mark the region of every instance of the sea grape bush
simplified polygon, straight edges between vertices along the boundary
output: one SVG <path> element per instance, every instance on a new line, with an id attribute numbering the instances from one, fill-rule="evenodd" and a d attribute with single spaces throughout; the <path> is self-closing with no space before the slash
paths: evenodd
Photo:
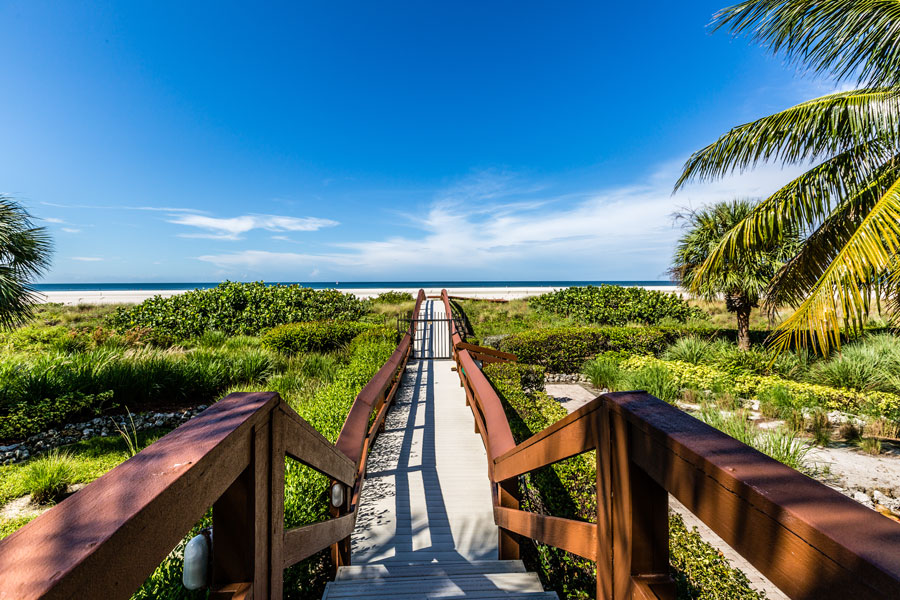
<path id="1" fill-rule="evenodd" d="M 623 325 L 631 323 L 657 324 L 664 320 L 673 320 L 685 323 L 688 319 L 701 318 L 705 315 L 700 309 L 691 306 L 684 300 L 673 293 L 667 293 L 635 287 L 624 287 L 604 284 L 600 286 L 571 287 L 532 298 L 528 303 L 531 308 L 541 310 L 576 319 L 585 323 L 608 325 Z"/>
<path id="2" fill-rule="evenodd" d="M 293 354 L 301 352 L 325 352 L 337 349 L 345 345 L 358 335 L 374 326 L 358 322 L 327 321 L 318 322 L 291 323 L 274 327 L 265 333 L 262 338 L 263 345 L 284 354 Z"/>
<path id="3" fill-rule="evenodd" d="M 516 355 L 521 362 L 540 365 L 555 373 L 578 373 L 585 361 L 606 351 L 621 351 L 637 354 L 657 354 L 663 351 L 673 340 L 677 334 L 673 331 L 646 327 L 565 327 L 567 328 L 535 329 L 508 336 L 498 343 L 499 349 Z"/>
<path id="4" fill-rule="evenodd" d="M 372 303 L 395 304 L 400 304 L 406 302 L 411 302 L 415 300 L 412 294 L 408 292 L 390 291 L 380 293 L 377 297 L 372 299 Z"/>
<path id="5" fill-rule="evenodd" d="M 156 296 L 133 307 L 121 308 L 112 316 L 112 323 L 120 332 L 138 328 L 151 328 L 158 334 L 165 334 L 180 340 L 197 337 L 210 330 L 220 331 L 230 336 L 241 334 L 255 335 L 270 328 L 288 323 L 331 320 L 356 321 L 365 313 L 365 304 L 354 296 L 334 290 L 316 290 L 296 285 L 267 285 L 262 282 L 247 283 L 225 282 L 212 289 L 198 289 L 167 298 Z"/>

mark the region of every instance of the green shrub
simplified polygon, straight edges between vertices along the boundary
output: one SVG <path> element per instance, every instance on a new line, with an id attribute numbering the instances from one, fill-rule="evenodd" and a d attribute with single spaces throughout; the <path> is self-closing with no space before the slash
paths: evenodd
<path id="1" fill-rule="evenodd" d="M 732 599 L 755 600 L 763 597 L 751 589 L 744 574 L 731 567 L 716 549 L 702 540 L 697 533 L 686 531 L 680 518 L 675 515 L 670 519 L 670 564 L 679 599 L 696 598 L 705 600 Z M 596 458 L 592 451 L 535 471 L 520 478 L 521 509 L 564 518 L 596 522 Z M 483 370 L 501 397 L 515 441 L 519 443 L 565 416 L 565 410 L 553 399 L 540 391 L 528 393 L 521 386 L 523 365 L 509 364 L 489 364 Z M 537 572 L 545 588 L 556 591 L 561 598 L 578 599 L 593 597 L 596 584 L 594 563 L 550 546 L 526 540 L 522 545 L 522 556 L 527 566 Z"/>
<path id="2" fill-rule="evenodd" d="M 248 283 L 225 282 L 212 289 L 198 289 L 166 298 L 155 296 L 133 307 L 119 308 L 110 321 L 120 331 L 143 327 L 181 339 L 198 337 L 210 330 L 219 330 L 227 335 L 244 334 L 256 335 L 272 327 L 289 323 L 333 320 L 356 321 L 365 313 L 365 304 L 351 294 L 344 294 L 335 290 L 316 290 L 295 285 L 267 285 L 262 282 Z"/>
<path id="3" fill-rule="evenodd" d="M 682 323 L 689 319 L 704 316 L 701 310 L 692 307 L 685 301 L 674 294 L 648 290 L 638 287 L 624 287 L 609 285 L 598 286 L 571 287 L 532 298 L 529 302 L 529 307 L 573 318 L 585 323 L 608 325 L 624 325 L 628 323 L 656 324 L 664 319 L 673 319 Z"/>
<path id="4" fill-rule="evenodd" d="M 604 352 L 615 351 L 640 354 L 645 353 L 660 353 L 673 339 L 673 333 L 652 328 L 634 327 L 566 327 L 568 328 L 535 329 L 508 336 L 500 341 L 498 349 L 516 354 L 521 362 L 544 366 L 549 372 L 568 373 L 578 373 L 585 362 Z"/>
<path id="5" fill-rule="evenodd" d="M 585 363 L 582 371 L 588 378 L 593 386 L 600 390 L 607 389 L 611 391 L 617 391 L 623 378 L 623 376 L 617 360 L 602 356 Z"/>
<path id="6" fill-rule="evenodd" d="M 715 548 L 703 540 L 695 528 L 688 530 L 681 515 L 672 512 L 669 519 L 670 563 L 677 590 L 677 599 L 683 600 L 762 600 L 765 596 L 751 588 L 749 580 L 743 572 L 731 566 L 728 560 Z"/>
<path id="7" fill-rule="evenodd" d="M 370 326 L 358 322 L 322 321 L 293 323 L 278 326 L 271 329 L 263 335 L 262 342 L 267 347 L 285 354 L 292 354 L 302 352 L 327 352 L 342 347 Z"/>
<path id="8" fill-rule="evenodd" d="M 24 473 L 24 486 L 28 491 L 33 501 L 39 504 L 46 504 L 56 502 L 67 492 L 75 477 L 76 467 L 74 460 L 68 453 L 53 449 L 42 456 L 33 460 L 28 464 Z"/>
<path id="9" fill-rule="evenodd" d="M 372 299 L 372 303 L 395 304 L 400 304 L 406 302 L 411 302 L 415 300 L 412 294 L 408 292 L 390 291 L 380 293 L 377 297 Z"/>

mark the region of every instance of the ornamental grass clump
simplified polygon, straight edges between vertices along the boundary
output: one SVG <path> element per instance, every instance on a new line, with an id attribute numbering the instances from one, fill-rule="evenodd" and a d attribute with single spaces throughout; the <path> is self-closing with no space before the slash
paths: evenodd
<path id="1" fill-rule="evenodd" d="M 623 390 L 642 390 L 670 404 L 674 403 L 680 395 L 680 388 L 671 372 L 662 364 L 652 364 L 627 374 L 621 386 Z"/>
<path id="2" fill-rule="evenodd" d="M 33 501 L 39 504 L 47 504 L 54 503 L 60 499 L 66 494 L 76 475 L 76 464 L 71 455 L 63 451 L 54 449 L 29 463 L 24 474 L 23 486 L 27 489 Z"/>
<path id="3" fill-rule="evenodd" d="M 711 354 L 711 344 L 707 341 L 697 336 L 691 335 L 680 338 L 665 351 L 664 358 L 667 360 L 676 360 L 692 364 L 698 364 L 706 362 L 709 358 Z"/>
<path id="4" fill-rule="evenodd" d="M 624 377 L 617 361 L 611 358 L 605 357 L 599 357 L 585 364 L 582 372 L 586 375 L 593 386 L 600 390 L 617 391 Z"/>
<path id="5" fill-rule="evenodd" d="M 712 406 L 705 405 L 701 410 L 698 416 L 703 421 L 740 442 L 752 447 L 780 462 L 796 470 L 807 473 L 812 472 L 812 468 L 805 459 L 810 448 L 800 440 L 797 433 L 787 428 L 780 428 L 772 430 L 759 430 L 750 419 L 746 411 L 741 410 L 725 413 Z"/>

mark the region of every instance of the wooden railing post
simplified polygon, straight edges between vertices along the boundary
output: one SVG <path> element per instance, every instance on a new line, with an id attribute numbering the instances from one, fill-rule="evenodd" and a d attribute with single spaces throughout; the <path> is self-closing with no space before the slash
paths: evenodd
<path id="1" fill-rule="evenodd" d="M 331 546 L 331 554 L 333 566 L 335 571 L 333 575 L 336 575 L 336 570 L 342 566 L 347 566 L 351 564 L 351 537 L 347 536 Z M 335 519 L 348 514 L 349 496 L 353 491 L 344 487 L 344 504 L 339 507 L 330 506 L 332 518 Z M 331 485 L 343 485 L 335 480 L 332 480 Z M 329 488 L 329 502 L 331 494 L 331 488 Z"/>
<path id="2" fill-rule="evenodd" d="M 629 453 L 630 426 L 622 416 L 605 402 L 601 415 L 602 420 L 597 455 L 598 552 L 597 571 L 597 600 L 630 600 L 634 597 L 646 597 L 635 592 L 637 587 L 652 591 L 656 598 L 675 598 L 674 584 L 669 575 L 668 530 L 668 495 L 665 489 L 631 461 Z"/>
<path id="3" fill-rule="evenodd" d="M 285 429 L 285 414 L 279 409 L 273 411 L 271 420 L 270 467 L 271 494 L 268 500 L 270 508 L 270 518 L 269 527 L 271 544 L 269 577 L 270 583 L 270 597 L 275 598 L 281 598 L 283 594 L 284 534 L 285 505 L 284 501 L 286 458 L 284 435 Z"/>
<path id="4" fill-rule="evenodd" d="M 500 527 L 499 532 L 498 547 L 500 560 L 518 560 L 520 557 L 520 545 L 518 536 Z M 519 510 L 519 501 L 518 478 L 513 479 L 497 484 L 499 504 L 500 507 L 509 508 Z"/>
<path id="5" fill-rule="evenodd" d="M 232 598 L 236 592 L 235 584 L 249 583 L 254 598 L 270 598 L 272 573 L 270 569 L 272 544 L 271 529 L 271 481 L 272 477 L 271 428 L 271 418 L 255 427 L 251 436 L 249 464 L 213 505 L 213 543 L 211 585 L 211 598 Z M 280 580 L 280 570 L 276 576 Z"/>

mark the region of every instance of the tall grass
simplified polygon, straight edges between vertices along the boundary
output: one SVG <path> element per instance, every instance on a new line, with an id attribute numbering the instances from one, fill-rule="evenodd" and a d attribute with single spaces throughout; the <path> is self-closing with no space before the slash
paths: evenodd
<path id="1" fill-rule="evenodd" d="M 46 504 L 56 502 L 68 491 L 68 487 L 72 484 L 76 473 L 76 467 L 75 462 L 71 455 L 64 451 L 53 449 L 28 464 L 25 471 L 23 484 L 30 494 L 33 501 L 40 504 Z"/>
<path id="2" fill-rule="evenodd" d="M 749 418 L 746 412 L 740 410 L 729 413 L 723 413 L 713 406 L 704 405 L 699 415 L 700 419 L 733 438 L 766 454 L 772 458 L 798 471 L 809 473 L 813 470 L 806 460 L 810 447 L 800 440 L 796 432 L 786 428 L 780 428 L 773 430 L 761 430 L 756 427 Z"/>
<path id="3" fill-rule="evenodd" d="M 588 378 L 594 387 L 601 390 L 606 389 L 612 391 L 618 390 L 624 376 L 618 364 L 614 359 L 603 357 L 599 357 L 591 361 L 588 361 L 584 366 L 582 371 Z"/>
<path id="4" fill-rule="evenodd" d="M 713 352 L 713 348 L 709 342 L 697 336 L 686 336 L 679 339 L 668 348 L 664 355 L 665 360 L 675 360 L 695 364 L 707 362 Z"/>
<path id="5" fill-rule="evenodd" d="M 160 404 L 199 404 L 212 402 L 228 387 L 239 384 L 251 385 L 263 382 L 280 368 L 283 360 L 274 354 L 259 348 L 229 350 L 206 348 L 192 350 L 143 348 L 131 350 L 101 348 L 75 353 L 55 352 L 37 355 L 11 355 L 0 359 L 0 438 L 35 433 L 19 418 L 15 431 L 5 425 L 7 416 L 24 414 L 28 409 L 42 403 L 52 406 L 57 399 L 94 397 L 104 402 L 104 406 L 85 406 L 80 402 L 70 402 L 72 409 L 68 414 L 55 416 L 56 420 L 89 415 L 84 411 L 95 412 L 118 406 L 135 410 Z M 34 428 L 56 425 L 35 421 Z"/>
<path id="6" fill-rule="evenodd" d="M 865 337 L 858 341 L 843 347 L 841 352 L 827 360 L 818 362 L 810 372 L 810 380 L 832 386 L 860 390 L 876 390 L 900 393 L 900 339 L 891 334 L 880 334 Z"/>
<path id="7" fill-rule="evenodd" d="M 660 364 L 652 364 L 627 374 L 620 387 L 624 390 L 642 390 L 668 403 L 674 403 L 680 394 L 680 389 L 675 378 L 667 368 Z"/>

